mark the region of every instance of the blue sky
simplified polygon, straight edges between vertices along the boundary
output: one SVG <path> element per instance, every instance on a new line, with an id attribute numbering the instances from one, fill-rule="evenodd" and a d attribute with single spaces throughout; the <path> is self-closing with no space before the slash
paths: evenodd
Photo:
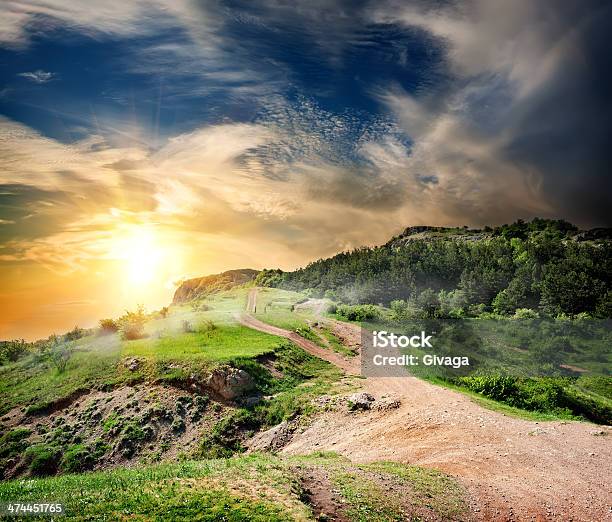
<path id="1" fill-rule="evenodd" d="M 116 245 L 135 234 L 172 248 L 174 261 L 165 264 L 163 278 L 170 279 L 244 266 L 292 268 L 347 248 L 382 242 L 406 226 L 420 224 L 481 226 L 537 216 L 566 218 L 584 227 L 610 225 L 611 188 L 609 135 L 611 78 L 607 29 L 612 16 L 609 2 L 560 0 L 480 0 L 278 1 L 111 0 L 93 3 L 74 0 L 8 0 L 0 5 L 0 264 L 12 290 L 2 298 L 11 303 L 22 289 L 17 282 L 26 272 L 49 282 L 49 300 L 90 303 L 84 289 L 79 297 L 57 293 L 76 274 L 99 274 L 103 287 L 117 274 L 109 266 L 125 261 Z M 32 318 L 25 312 L 11 319 L 14 329 Z M 168 297 L 166 290 L 150 298 L 157 303 Z M 83 304 L 83 318 L 93 310 Z"/>
<path id="2" fill-rule="evenodd" d="M 121 127 L 137 123 L 147 133 L 150 146 L 160 145 L 167 138 L 202 126 L 227 122 L 254 122 L 268 116 L 270 100 L 279 97 L 296 106 L 304 99 L 361 129 L 375 121 L 394 121 L 377 95 L 390 86 L 416 94 L 443 89 L 448 79 L 442 46 L 420 29 L 389 23 L 350 24 L 344 42 L 332 35 L 313 34 L 308 21 L 289 13 L 267 23 L 266 11 L 245 1 L 227 9 L 215 32 L 215 49 L 203 49 L 178 19 L 140 31 L 135 28 L 118 35 L 91 32 L 59 22 L 47 31 L 33 30 L 26 42 L 0 49 L 0 69 L 3 80 L 0 110 L 5 115 L 57 140 L 70 142 L 114 124 Z M 325 30 L 335 31 L 334 24 L 326 24 Z"/>

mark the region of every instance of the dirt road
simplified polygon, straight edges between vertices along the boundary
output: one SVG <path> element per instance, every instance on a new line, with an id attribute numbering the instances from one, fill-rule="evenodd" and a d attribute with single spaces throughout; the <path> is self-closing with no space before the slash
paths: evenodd
<path id="1" fill-rule="evenodd" d="M 250 314 L 251 310 L 256 310 L 257 293 L 257 289 L 253 289 L 248 293 L 247 304 L 247 312 L 239 315 L 238 318 L 241 324 L 253 329 L 289 339 L 297 345 L 313 355 L 329 362 L 340 368 L 348 374 L 356 375 L 360 375 L 360 367 L 358 357 L 348 358 L 329 350 L 325 349 L 293 332 L 267 324 L 257 319 Z"/>
<path id="2" fill-rule="evenodd" d="M 597 521 L 612 520 L 612 429 L 587 423 L 573 422 L 538 422 L 522 420 L 482 408 L 462 394 L 408 376 L 393 378 L 366 378 L 363 389 L 378 397 L 385 395 L 401 399 L 401 408 L 384 412 L 348 413 L 333 411 L 320 414 L 306 431 L 295 436 L 283 451 L 289 454 L 300 454 L 323 450 L 336 451 L 358 462 L 390 460 L 436 468 L 455 476 L 466 488 L 471 499 L 471 515 L 479 520 Z M 358 361 L 351 361 L 353 366 L 346 366 L 345 359 L 320 348 L 294 333 L 266 325 L 248 315 L 244 315 L 242 324 L 290 339 L 308 351 L 352 373 L 358 372 Z M 340 338 L 358 342 L 359 327 L 345 323 L 331 322 Z"/>

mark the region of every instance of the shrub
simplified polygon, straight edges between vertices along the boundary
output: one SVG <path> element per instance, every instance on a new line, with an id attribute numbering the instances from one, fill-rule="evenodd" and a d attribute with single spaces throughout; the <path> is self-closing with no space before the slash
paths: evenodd
<path id="1" fill-rule="evenodd" d="M 368 304 L 362 305 L 339 305 L 337 308 L 337 314 L 351 321 L 362 321 L 373 320 L 381 317 L 378 310 L 374 305 Z"/>
<path id="2" fill-rule="evenodd" d="M 20 340 L 8 341 L 0 341 L 0 362 L 14 362 L 16 361 L 28 353 L 33 345 L 20 338 Z"/>
<path id="3" fill-rule="evenodd" d="M 86 335 L 86 330 L 81 328 L 77 326 L 75 326 L 72 330 L 63 335 L 63 340 L 66 342 L 76 341 L 76 340 L 80 339 Z"/>
<path id="4" fill-rule="evenodd" d="M 612 408 L 603 401 L 586 395 L 577 390 L 569 379 L 545 377 L 539 378 L 521 378 L 507 375 L 494 374 L 490 375 L 476 375 L 454 379 L 456 383 L 482 395 L 517 408 L 544 413 L 563 414 L 583 417 L 592 421 L 604 424 L 612 423 Z"/>
<path id="5" fill-rule="evenodd" d="M 31 344 L 26 342 L 25 340 L 13 340 L 9 341 L 0 341 L 0 362 L 14 362 L 28 353 Z"/>
<path id="6" fill-rule="evenodd" d="M 96 459 L 91 449 L 81 444 L 77 444 L 69 447 L 65 452 L 59 464 L 61 471 L 69 473 L 76 473 L 92 469 L 96 463 Z"/>
<path id="7" fill-rule="evenodd" d="M 110 318 L 105 319 L 101 319 L 99 322 L 99 333 L 102 335 L 106 335 L 115 333 L 119 330 L 119 326 L 118 322 Z"/>
<path id="8" fill-rule="evenodd" d="M 295 332 L 302 337 L 312 342 L 316 343 L 320 342 L 319 338 L 312 329 L 308 326 L 302 326 L 304 327 L 299 327 L 295 329 Z"/>
<path id="9" fill-rule="evenodd" d="M 160 310 L 159 314 L 162 318 L 166 318 L 168 316 L 169 312 L 169 308 L 166 306 Z"/>
<path id="10" fill-rule="evenodd" d="M 211 332 L 217 329 L 217 327 L 215 323 L 210 320 L 206 319 L 199 324 L 198 330 L 199 332 L 204 333 Z"/>
<path id="11" fill-rule="evenodd" d="M 520 308 L 515 311 L 513 318 L 518 319 L 535 319 L 539 318 L 539 316 L 538 312 L 532 309 L 528 308 Z"/>
<path id="12" fill-rule="evenodd" d="M 339 297 L 337 292 L 333 290 L 329 289 L 324 291 L 324 298 L 335 301 L 338 300 Z"/>
<path id="13" fill-rule="evenodd" d="M 58 373 L 63 373 L 66 369 L 68 363 L 72 355 L 72 346 L 64 343 L 56 344 L 51 348 L 49 355 L 49 359 L 54 367 L 57 369 Z"/>
<path id="14" fill-rule="evenodd" d="M 144 331 L 144 326 L 147 320 L 143 305 L 139 305 L 135 311 L 128 311 L 118 320 L 122 339 L 127 340 L 133 340 L 142 338 L 145 336 Z"/>
<path id="15" fill-rule="evenodd" d="M 182 331 L 185 333 L 191 333 L 194 331 L 190 321 L 187 320 L 183 320 L 182 323 Z"/>
<path id="16" fill-rule="evenodd" d="M 495 374 L 493 375 L 480 375 L 464 377 L 457 379 L 460 384 L 473 391 L 495 400 L 505 402 L 514 400 L 519 394 L 519 389 L 516 378 L 504 375 Z"/>
<path id="17" fill-rule="evenodd" d="M 24 456 L 30 473 L 35 476 L 44 476 L 56 474 L 58 468 L 58 464 L 60 459 L 60 448 L 46 444 L 38 444 L 29 447 L 25 452 Z"/>

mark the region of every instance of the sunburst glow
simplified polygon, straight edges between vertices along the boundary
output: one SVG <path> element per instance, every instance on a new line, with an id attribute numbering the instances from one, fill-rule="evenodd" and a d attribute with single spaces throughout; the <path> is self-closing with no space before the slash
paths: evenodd
<path id="1" fill-rule="evenodd" d="M 132 286 L 138 287 L 147 285 L 158 279 L 164 268 L 164 253 L 153 230 L 143 226 L 135 226 L 129 228 L 127 232 L 118 239 L 113 241 L 112 250 L 112 256 L 121 262 L 120 270 L 126 283 Z"/>

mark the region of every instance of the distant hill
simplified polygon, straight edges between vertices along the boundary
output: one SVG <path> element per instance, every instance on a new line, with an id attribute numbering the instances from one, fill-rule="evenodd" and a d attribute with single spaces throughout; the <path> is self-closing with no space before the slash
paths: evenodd
<path id="1" fill-rule="evenodd" d="M 178 304 L 187 302 L 204 297 L 210 294 L 230 289 L 234 287 L 254 280 L 259 271 L 251 269 L 236 269 L 217 274 L 191 279 L 182 282 L 175 292 L 173 299 L 173 304 Z"/>
<path id="2" fill-rule="evenodd" d="M 588 313 L 600 317 L 612 318 L 612 230 L 601 228 L 583 231 L 567 221 L 536 218 L 529 222 L 519 220 L 511 224 L 485 228 L 416 226 L 410 227 L 381 246 L 359 248 L 315 261 L 296 271 L 264 270 L 256 277 L 256 285 L 278 287 L 290 290 L 307 290 L 314 296 L 325 296 L 344 303 L 381 303 L 389 305 L 395 300 L 405 300 L 410 307 L 430 308 L 440 315 L 476 316 L 485 313 L 512 314 L 521 309 L 530 309 L 549 315 Z"/>

